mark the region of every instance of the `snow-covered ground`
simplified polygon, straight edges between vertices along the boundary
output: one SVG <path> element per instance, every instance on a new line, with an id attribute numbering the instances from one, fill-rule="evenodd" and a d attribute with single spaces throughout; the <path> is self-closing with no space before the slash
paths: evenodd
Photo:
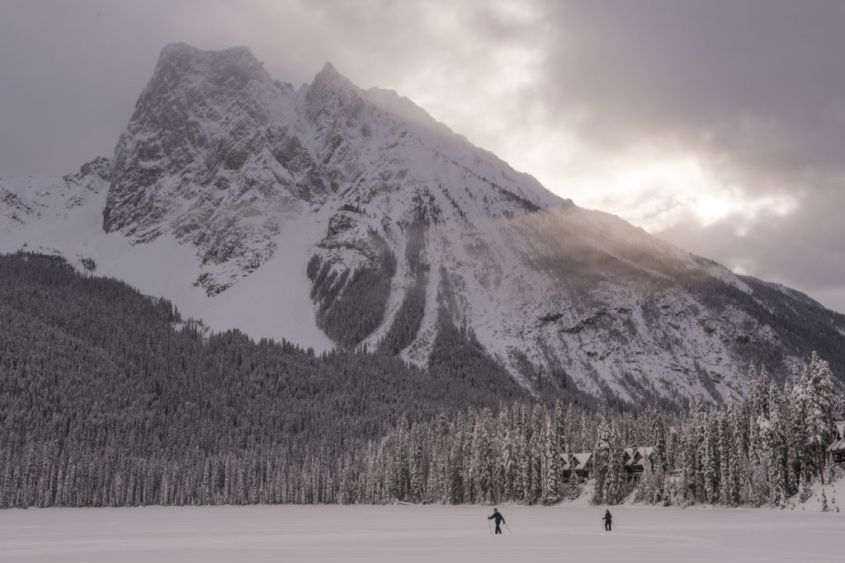
<path id="1" fill-rule="evenodd" d="M 539 507 L 502 506 L 510 531 L 501 536 L 491 536 L 486 518 L 490 507 L 396 506 L 230 506 L 226 507 L 153 507 L 118 509 L 40 509 L 0 511 L 0 561 L 20 563 L 35 562 L 135 563 L 234 562 L 431 562 L 604 562 L 637 561 L 802 562 L 843 561 L 842 531 L 845 526 L 845 513 L 761 510 L 667 509 L 644 507 L 614 507 L 616 530 L 608 534 L 601 527 L 602 508 L 581 506 Z"/>

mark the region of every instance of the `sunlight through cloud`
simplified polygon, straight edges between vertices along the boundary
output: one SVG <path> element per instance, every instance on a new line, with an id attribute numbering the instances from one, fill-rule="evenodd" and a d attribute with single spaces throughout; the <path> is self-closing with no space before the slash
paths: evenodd
<path id="1" fill-rule="evenodd" d="M 544 170 L 537 176 L 549 186 L 556 186 L 558 194 L 574 199 L 576 203 L 584 207 L 601 209 L 620 216 L 652 232 L 658 232 L 692 219 L 703 228 L 731 218 L 737 219 L 738 233 L 741 237 L 752 224 L 765 216 L 783 217 L 795 211 L 799 202 L 797 195 L 781 193 L 752 195 L 741 186 L 726 180 L 709 170 L 697 158 L 685 156 L 669 157 L 645 156 L 592 160 L 576 153 L 568 162 L 579 171 L 575 175 L 559 171 Z M 525 153 L 525 163 L 538 163 L 537 154 Z M 565 182 L 555 181 L 560 177 L 566 178 Z"/>

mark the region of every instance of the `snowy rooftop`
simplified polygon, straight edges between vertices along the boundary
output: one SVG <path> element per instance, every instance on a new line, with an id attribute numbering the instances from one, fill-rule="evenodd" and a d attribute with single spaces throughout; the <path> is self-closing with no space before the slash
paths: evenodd
<path id="1" fill-rule="evenodd" d="M 829 446 L 827 450 L 828 452 L 841 451 L 845 451 L 845 439 L 839 439 L 834 442 Z"/>

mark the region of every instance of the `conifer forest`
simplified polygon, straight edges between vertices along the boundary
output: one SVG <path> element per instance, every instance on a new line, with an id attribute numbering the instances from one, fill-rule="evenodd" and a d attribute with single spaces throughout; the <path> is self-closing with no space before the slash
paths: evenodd
<path id="1" fill-rule="evenodd" d="M 826 449 L 833 439 L 833 420 L 842 414 L 843 402 L 826 361 L 813 354 L 799 378 L 784 378 L 750 366 L 751 392 L 746 402 L 632 405 L 561 392 L 540 401 L 494 368 L 468 335 L 456 328 L 430 370 L 419 370 L 386 353 L 336 352 L 318 355 L 286 343 L 255 342 L 236 332 L 207 336 L 166 301 L 151 299 L 120 282 L 80 275 L 59 258 L 30 254 L 0 256 L 0 486 L 0 507 L 183 505 L 274 503 L 498 503 L 551 504 L 589 494 L 594 503 L 616 504 L 632 494 L 639 501 L 655 504 L 782 505 L 795 495 L 807 495 L 813 482 L 831 478 Z M 625 470 L 625 448 L 648 448 L 649 458 L 637 475 Z M 589 463 L 577 471 L 571 454 L 589 455 Z"/>

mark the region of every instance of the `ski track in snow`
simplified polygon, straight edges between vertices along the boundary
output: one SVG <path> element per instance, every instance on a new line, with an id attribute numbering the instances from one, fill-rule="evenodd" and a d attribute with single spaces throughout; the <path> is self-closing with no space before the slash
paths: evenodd
<path id="1" fill-rule="evenodd" d="M 144 563 L 308 561 L 313 563 L 358 561 L 371 563 L 418 562 L 555 562 L 566 561 L 613 562 L 671 562 L 694 561 L 746 562 L 842 562 L 840 535 L 845 520 L 841 514 L 744 509 L 665 509 L 649 507 L 613 507 L 615 531 L 608 533 L 601 530 L 604 507 L 574 506 L 541 507 L 503 506 L 502 511 L 509 527 L 502 536 L 491 536 L 486 518 L 492 507 L 474 506 L 285 506 L 169 507 L 7 510 L 0 512 L 0 561 L 20 563 Z"/>

